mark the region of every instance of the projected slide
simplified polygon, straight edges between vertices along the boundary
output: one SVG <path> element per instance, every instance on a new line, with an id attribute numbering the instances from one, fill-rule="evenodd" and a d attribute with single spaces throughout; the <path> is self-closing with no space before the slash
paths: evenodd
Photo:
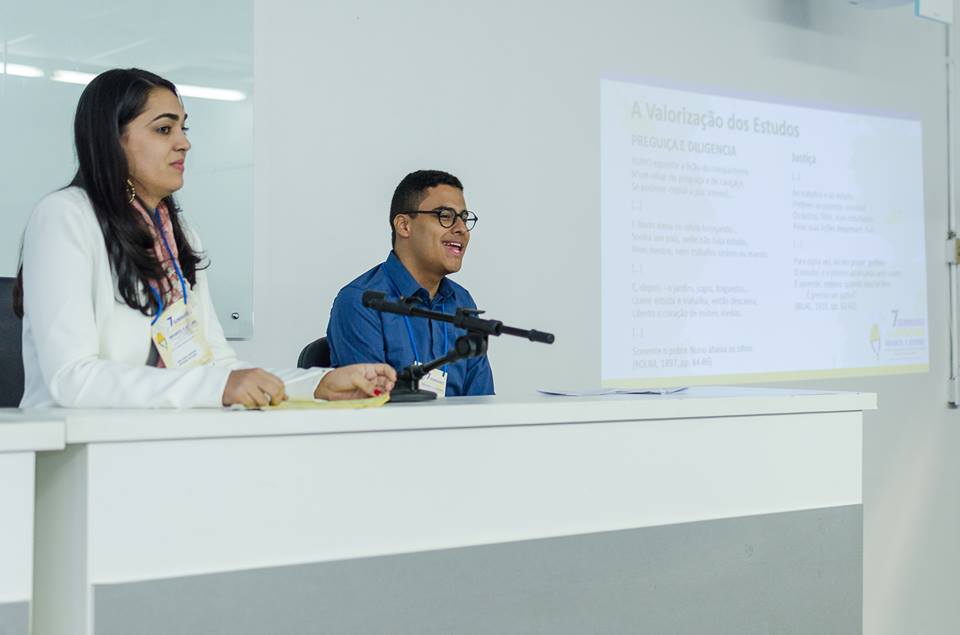
<path id="1" fill-rule="evenodd" d="M 601 81 L 601 192 L 602 378 L 605 385 L 662 385 L 846 376 L 926 371 L 928 362 L 928 342 L 920 121 L 906 117 L 835 111 L 610 80 Z"/>

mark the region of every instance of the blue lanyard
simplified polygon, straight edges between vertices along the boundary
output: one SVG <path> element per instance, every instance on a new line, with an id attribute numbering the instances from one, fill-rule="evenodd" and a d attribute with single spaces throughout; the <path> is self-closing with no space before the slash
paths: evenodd
<path id="1" fill-rule="evenodd" d="M 414 358 L 417 364 L 421 364 L 421 362 L 415 340 L 411 324 L 408 316 L 404 315 L 403 318 L 414 355 Z M 445 355 L 448 347 L 447 327 L 447 323 L 443 322 L 443 333 L 444 353 Z M 396 282 L 389 276 L 387 276 L 395 290 L 399 299 L 403 296 Z M 445 311 L 445 300 L 441 300 L 441 310 Z M 442 366 L 442 372 L 447 373 L 447 365 Z"/>
<path id="2" fill-rule="evenodd" d="M 154 212 L 154 219 L 159 233 L 165 248 L 170 257 L 182 289 L 184 304 L 187 304 L 187 289 L 186 282 L 175 257 L 165 235 L 159 213 L 159 207 Z M 156 323 L 163 311 L 165 306 L 163 302 L 161 294 L 152 285 L 148 285 L 156 300 L 158 305 L 157 311 L 151 323 L 151 326 Z"/>

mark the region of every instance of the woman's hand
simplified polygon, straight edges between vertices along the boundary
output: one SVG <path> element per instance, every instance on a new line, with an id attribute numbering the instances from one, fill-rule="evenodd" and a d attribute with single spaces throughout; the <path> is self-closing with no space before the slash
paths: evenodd
<path id="1" fill-rule="evenodd" d="M 324 376 L 317 387 L 314 394 L 315 398 L 330 400 L 357 399 L 378 396 L 393 389 L 396 379 L 396 371 L 387 364 L 356 364 L 333 369 Z"/>
<path id="2" fill-rule="evenodd" d="M 271 405 L 277 405 L 288 398 L 286 397 L 283 380 L 262 369 L 231 370 L 223 395 L 222 402 L 224 406 L 240 404 L 248 408 L 256 408 Z"/>

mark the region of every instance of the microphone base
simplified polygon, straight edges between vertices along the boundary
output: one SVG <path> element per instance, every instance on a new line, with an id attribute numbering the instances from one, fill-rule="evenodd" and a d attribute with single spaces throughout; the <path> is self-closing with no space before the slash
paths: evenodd
<path id="1" fill-rule="evenodd" d="M 437 396 L 435 393 L 424 390 L 411 390 L 410 388 L 402 386 L 397 386 L 391 391 L 389 403 L 399 403 L 420 402 L 436 400 Z"/>

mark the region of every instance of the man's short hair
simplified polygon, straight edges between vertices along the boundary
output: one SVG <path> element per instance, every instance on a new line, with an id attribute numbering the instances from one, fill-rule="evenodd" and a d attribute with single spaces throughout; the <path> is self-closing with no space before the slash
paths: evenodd
<path id="1" fill-rule="evenodd" d="M 426 196 L 426 189 L 440 185 L 446 185 L 454 187 L 463 191 L 463 186 L 460 180 L 455 176 L 446 172 L 435 170 L 418 170 L 405 176 L 395 189 L 390 208 L 389 221 L 391 229 L 391 244 L 395 246 L 396 235 L 393 221 L 398 214 L 418 209 L 419 206 Z"/>

